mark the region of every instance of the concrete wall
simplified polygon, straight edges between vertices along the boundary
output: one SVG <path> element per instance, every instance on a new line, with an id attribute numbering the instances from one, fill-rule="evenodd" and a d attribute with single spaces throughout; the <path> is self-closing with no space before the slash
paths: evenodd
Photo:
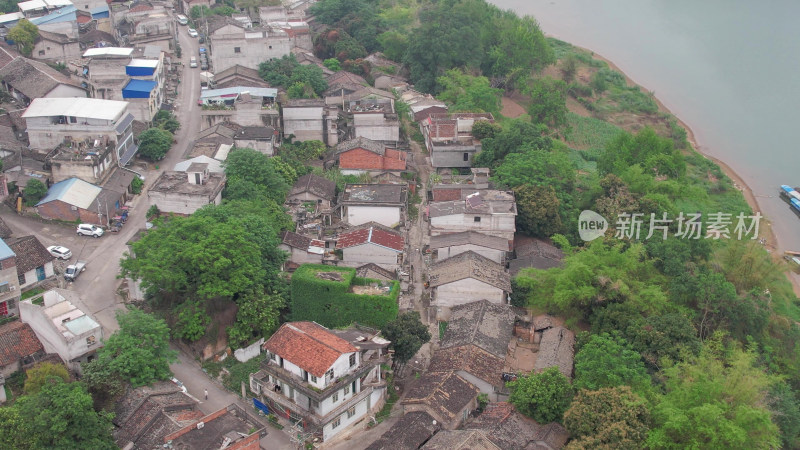
<path id="1" fill-rule="evenodd" d="M 398 256 L 402 253 L 376 245 L 366 243 L 361 245 L 345 248 L 343 250 L 343 261 L 349 266 L 357 267 L 369 263 L 374 263 L 389 270 L 395 270 L 398 266 Z"/>
<path id="2" fill-rule="evenodd" d="M 348 418 L 348 414 L 346 410 L 342 415 L 338 416 L 339 424 L 334 429 L 333 425 L 333 421 L 323 426 L 323 441 L 327 441 L 345 429 L 352 424 L 362 419 L 369 411 L 370 398 L 368 397 L 361 400 L 354 405 L 355 409 L 353 416 Z M 333 418 L 335 422 L 338 418 Z"/>
<path id="3" fill-rule="evenodd" d="M 318 200 L 322 200 L 321 204 L 325 207 L 330 207 L 330 201 L 326 199 L 321 198 L 308 192 L 304 192 L 296 195 L 291 195 L 287 198 L 290 200 L 311 201 L 316 203 Z"/>
<path id="4" fill-rule="evenodd" d="M 249 346 L 242 348 L 234 350 L 234 356 L 237 360 L 241 362 L 245 362 L 261 354 L 261 347 L 265 341 L 263 337 Z"/>
<path id="5" fill-rule="evenodd" d="M 451 233 L 465 231 L 475 231 L 494 236 L 502 237 L 512 241 L 515 229 L 515 216 L 512 214 L 453 214 L 444 216 L 434 217 L 430 219 L 432 236 L 439 235 L 445 233 Z M 474 217 L 480 217 L 480 221 L 476 222 Z"/>
<path id="6" fill-rule="evenodd" d="M 263 30 L 243 29 L 231 25 L 227 25 L 211 34 L 211 60 L 214 72 L 219 73 L 237 64 L 257 70 L 260 63 L 274 58 L 278 59 L 289 54 L 294 43 L 294 39 L 284 36 L 271 36 Z"/>
<path id="7" fill-rule="evenodd" d="M 274 156 L 274 151 L 273 144 L 271 140 L 267 141 L 263 140 L 247 139 L 235 139 L 235 146 L 238 148 L 250 148 L 258 151 L 268 156 Z"/>
<path id="8" fill-rule="evenodd" d="M 33 59 L 51 62 L 61 62 L 65 63 L 70 60 L 81 57 L 82 52 L 78 41 L 62 44 L 46 40 L 42 40 L 35 44 L 31 55 Z"/>
<path id="9" fill-rule="evenodd" d="M 78 118 L 78 123 L 68 124 L 51 123 L 53 122 L 50 117 L 35 117 L 26 119 L 27 129 L 31 149 L 41 149 L 52 150 L 64 141 L 64 136 L 70 136 L 73 141 L 81 141 L 85 139 L 97 139 L 102 136 L 108 136 L 110 140 L 117 141 L 116 132 L 113 124 L 109 121 L 92 119 Z"/>
<path id="10" fill-rule="evenodd" d="M 35 284 L 43 280 L 39 280 L 36 273 L 36 269 L 32 269 L 24 274 L 24 284 L 20 285 L 20 288 L 25 288 Z M 52 277 L 55 275 L 54 269 L 52 260 L 44 265 L 44 271 L 45 279 Z"/>
<path id="11" fill-rule="evenodd" d="M 76 156 L 74 160 L 65 160 L 57 159 L 51 161 L 51 170 L 53 177 L 53 182 L 56 183 L 71 178 L 76 177 L 93 184 L 97 184 L 103 180 L 114 169 L 115 165 L 114 152 L 112 148 L 107 148 L 99 161 L 86 160 L 81 156 Z"/>
<path id="12" fill-rule="evenodd" d="M 434 168 L 451 168 L 471 167 L 473 158 L 478 151 L 478 149 L 474 147 L 460 147 L 445 150 L 441 147 L 435 147 L 431 153 L 431 163 Z M 464 156 L 464 155 L 466 155 L 466 161 Z"/>
<path id="13" fill-rule="evenodd" d="M 279 245 L 279 249 L 289 253 L 289 261 L 299 264 L 310 263 L 321 264 L 323 255 L 319 254 L 310 253 L 305 250 L 299 249 L 283 244 Z"/>
<path id="14" fill-rule="evenodd" d="M 318 140 L 323 141 L 324 135 L 323 106 L 317 107 L 283 107 L 283 123 L 284 127 L 283 132 L 284 138 L 294 133 L 296 141 Z"/>
<path id="15" fill-rule="evenodd" d="M 467 278 L 447 284 L 436 287 L 436 292 L 431 304 L 440 307 L 451 307 L 484 299 L 497 304 L 505 304 L 506 298 L 504 291 L 498 288 L 472 278 Z"/>
<path id="16" fill-rule="evenodd" d="M 376 222 L 389 227 L 393 227 L 401 222 L 401 212 L 399 207 L 381 206 L 347 206 L 342 209 L 343 213 L 343 219 L 351 225 L 360 225 L 372 221 Z"/>
<path id="17" fill-rule="evenodd" d="M 217 205 L 221 204 L 221 192 L 217 194 L 212 202 L 209 201 L 207 196 L 181 194 L 169 192 L 158 192 L 150 190 L 147 195 L 151 206 L 156 205 L 161 212 L 170 212 L 180 214 L 189 215 L 202 207 L 211 203 Z"/>
<path id="18" fill-rule="evenodd" d="M 45 95 L 45 98 L 70 98 L 72 97 L 83 98 L 87 97 L 87 92 L 83 89 L 78 87 L 65 84 L 60 84 Z"/>
<path id="19" fill-rule="evenodd" d="M 467 381 L 471 383 L 479 389 L 481 393 L 486 393 L 489 397 L 489 401 L 494 402 L 499 401 L 494 386 L 480 378 L 470 373 L 463 370 L 460 370 L 456 373 Z"/>
<path id="20" fill-rule="evenodd" d="M 484 247 L 473 244 L 468 244 L 464 245 L 452 246 L 438 249 L 438 256 L 437 261 L 441 261 L 451 257 L 468 251 L 472 251 L 481 255 L 498 263 L 504 263 L 505 252 L 503 251 Z"/>
<path id="21" fill-rule="evenodd" d="M 354 128 L 356 137 L 364 137 L 372 140 L 381 141 L 390 141 L 394 142 L 399 141 L 399 122 L 396 120 L 387 120 L 382 113 L 380 114 L 354 114 Z"/>

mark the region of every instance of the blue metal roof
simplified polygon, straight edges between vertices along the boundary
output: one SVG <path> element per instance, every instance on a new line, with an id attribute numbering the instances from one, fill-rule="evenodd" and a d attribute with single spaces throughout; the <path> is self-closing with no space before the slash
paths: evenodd
<path id="1" fill-rule="evenodd" d="M 78 180 L 77 178 L 72 178 L 53 184 L 49 189 L 47 195 L 38 202 L 36 206 L 55 200 L 61 199 L 68 191 Z"/>
<path id="2" fill-rule="evenodd" d="M 135 98 L 149 98 L 151 93 L 157 86 L 157 81 L 131 79 L 122 91 L 124 99 Z"/>
<path id="3" fill-rule="evenodd" d="M 37 26 L 42 24 L 75 21 L 77 20 L 76 8 L 73 4 L 72 6 L 66 6 L 55 11 L 47 15 L 30 19 L 30 22 Z"/>
<path id="4" fill-rule="evenodd" d="M 4 260 L 8 258 L 16 256 L 15 254 L 7 244 L 1 239 L 0 240 L 0 260 Z"/>

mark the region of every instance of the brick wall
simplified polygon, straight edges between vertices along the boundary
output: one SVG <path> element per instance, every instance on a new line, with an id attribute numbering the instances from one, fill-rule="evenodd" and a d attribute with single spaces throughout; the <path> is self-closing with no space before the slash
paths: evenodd
<path id="1" fill-rule="evenodd" d="M 105 214 L 98 215 L 98 211 L 90 211 L 85 209 L 79 208 L 73 210 L 72 206 L 60 200 L 55 200 L 36 207 L 41 218 L 68 221 L 79 221 L 82 223 L 88 223 L 103 226 L 107 225 Z"/>
<path id="2" fill-rule="evenodd" d="M 406 170 L 405 153 L 392 149 L 386 149 L 385 157 L 361 148 L 355 148 L 355 149 L 339 154 L 339 168 L 344 169 L 379 170 Z"/>

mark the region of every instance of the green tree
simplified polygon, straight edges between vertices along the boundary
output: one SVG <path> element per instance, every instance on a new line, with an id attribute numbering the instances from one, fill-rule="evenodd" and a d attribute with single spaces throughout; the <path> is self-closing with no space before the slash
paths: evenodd
<path id="1" fill-rule="evenodd" d="M 529 16 L 518 18 L 514 14 L 504 13 L 495 21 L 496 33 L 495 37 L 496 41 L 490 48 L 483 66 L 485 72 L 494 76 L 506 76 L 519 69 L 525 72 L 538 71 L 555 62 L 554 53 L 534 18 Z"/>
<path id="2" fill-rule="evenodd" d="M 698 357 L 664 370 L 666 393 L 662 400 L 653 410 L 654 426 L 647 439 L 647 446 L 654 449 L 673 448 L 776 448 L 780 446 L 780 435 L 777 426 L 771 421 L 771 412 L 766 408 L 769 390 L 776 380 L 754 364 L 758 357 L 753 350 L 744 351 L 731 344 L 723 344 L 723 334 L 717 333 L 705 342 L 705 346 Z"/>
<path id="3" fill-rule="evenodd" d="M 781 433 L 782 448 L 798 448 L 800 445 L 800 402 L 798 402 L 797 395 L 786 382 L 778 382 L 771 388 L 768 399 L 770 411 L 773 411 L 773 420 L 780 429 Z"/>
<path id="4" fill-rule="evenodd" d="M 418 312 L 413 311 L 398 315 L 396 319 L 386 324 L 382 330 L 382 334 L 387 340 L 391 341 L 391 346 L 394 350 L 394 360 L 402 364 L 406 363 L 409 360 L 416 354 L 420 347 L 432 338 L 426 325 L 422 323 Z"/>
<path id="5" fill-rule="evenodd" d="M 180 123 L 177 119 L 174 114 L 169 111 L 163 110 L 159 110 L 156 114 L 153 119 L 153 126 L 159 128 L 163 129 L 173 134 L 180 128 Z"/>
<path id="6" fill-rule="evenodd" d="M 69 372 L 63 364 L 56 364 L 48 362 L 42 362 L 27 370 L 26 371 L 26 378 L 23 391 L 27 394 L 35 394 L 39 392 L 44 385 L 54 379 L 59 379 L 65 382 L 70 382 L 70 377 Z"/>
<path id="7" fill-rule="evenodd" d="M 408 35 L 401 32 L 389 30 L 377 36 L 377 40 L 382 48 L 384 55 L 391 60 L 400 62 L 408 49 Z"/>
<path id="8" fill-rule="evenodd" d="M 575 356 L 575 377 L 573 385 L 576 389 L 597 390 L 605 387 L 630 386 L 639 393 L 645 395 L 650 387 L 651 381 L 640 355 L 625 342 L 604 333 L 600 335 L 592 335 Z"/>
<path id="9" fill-rule="evenodd" d="M 514 192 L 517 204 L 518 212 L 516 221 L 518 229 L 529 236 L 540 237 L 548 237 L 562 230 L 562 223 L 559 214 L 560 203 L 552 186 L 533 186 L 525 184 L 514 188 Z"/>
<path id="10" fill-rule="evenodd" d="M 530 150 L 523 153 L 514 153 L 507 155 L 503 161 L 494 172 L 494 178 L 502 184 L 513 187 L 525 185 L 536 186 L 551 186 L 555 192 L 568 192 L 573 189 L 577 174 L 574 163 L 565 153 L 557 151 L 552 152 L 536 150 Z"/>
<path id="11" fill-rule="evenodd" d="M 640 165 L 645 172 L 654 176 L 659 175 L 671 177 L 679 177 L 685 175 L 686 165 L 682 155 L 674 148 L 674 144 L 671 139 L 658 136 L 652 128 L 646 127 L 634 136 L 627 133 L 620 133 L 615 137 L 609 140 L 597 163 L 598 171 L 603 175 L 611 173 L 621 175 L 634 165 Z"/>
<path id="12" fill-rule="evenodd" d="M 197 300 L 189 300 L 182 303 L 176 307 L 175 312 L 178 316 L 172 331 L 175 336 L 193 342 L 198 340 L 205 335 L 206 327 L 210 324 L 212 319 L 207 312 L 204 304 Z"/>
<path id="13" fill-rule="evenodd" d="M 442 76 L 438 77 L 437 82 L 441 88 L 438 98 L 451 106 L 450 110 L 456 112 L 488 112 L 496 115 L 500 112 L 501 106 L 502 89 L 492 88 L 487 77 L 469 75 L 458 69 L 450 69 Z"/>
<path id="14" fill-rule="evenodd" d="M 158 128 L 150 128 L 139 135 L 139 155 L 152 161 L 158 161 L 164 158 L 171 147 L 173 142 L 173 135 L 168 131 Z"/>
<path id="15" fill-rule="evenodd" d="M 0 426 L 3 431 L 0 435 L 0 448 L 19 450 L 37 449 L 35 439 L 37 438 L 32 433 L 31 424 L 27 418 L 22 416 L 18 408 L 11 406 L 0 407 Z"/>
<path id="16" fill-rule="evenodd" d="M 28 20 L 23 18 L 13 27 L 8 32 L 7 38 L 17 44 L 18 49 L 26 56 L 30 56 L 36 39 L 39 35 L 39 31 L 36 25 L 35 25 Z"/>
<path id="17" fill-rule="evenodd" d="M 489 121 L 483 120 L 474 122 L 472 129 L 472 134 L 474 138 L 481 140 L 488 138 L 493 138 L 502 131 L 502 127 L 498 124 Z"/>
<path id="18" fill-rule="evenodd" d="M 230 184 L 240 181 L 250 182 L 274 201 L 280 203 L 284 201 L 289 189 L 289 185 L 280 173 L 276 171 L 275 166 L 270 157 L 253 149 L 236 149 L 229 154 L 223 165 Z"/>
<path id="19" fill-rule="evenodd" d="M 121 374 L 118 373 L 109 365 L 107 360 L 95 359 L 87 363 L 82 364 L 82 375 L 81 380 L 86 386 L 88 391 L 92 396 L 96 410 L 107 410 L 112 409 L 115 403 L 124 392 L 126 383 Z"/>
<path id="20" fill-rule="evenodd" d="M 573 439 L 566 448 L 571 450 L 608 449 L 637 450 L 643 447 L 643 443 L 647 436 L 650 422 L 650 415 L 644 400 L 632 392 L 628 386 L 620 386 L 611 388 L 603 388 L 596 391 L 582 390 L 578 392 L 571 405 L 564 415 L 564 425 Z"/>
<path id="21" fill-rule="evenodd" d="M 142 311 L 138 309 L 117 312 L 117 320 L 120 327 L 97 352 L 97 358 L 100 364 L 106 365 L 112 372 L 117 373 L 135 387 L 151 384 L 156 381 L 169 379 L 171 375 L 169 364 L 176 360 L 177 353 L 169 348 L 169 329 L 164 321 Z"/>
<path id="22" fill-rule="evenodd" d="M 23 429 L 29 432 L 18 437 L 24 440 L 28 438 L 33 441 L 32 448 L 69 448 L 116 449 L 112 434 L 111 414 L 103 412 L 97 413 L 93 408 L 91 397 L 81 383 L 65 383 L 58 378 L 53 382 L 45 383 L 37 394 L 21 396 L 12 407 L 25 422 Z M 10 431 L 4 428 L 3 435 Z M 7 448 L 19 448 L 15 445 Z"/>
<path id="23" fill-rule="evenodd" d="M 493 136 L 482 139 L 482 152 L 477 155 L 475 161 L 475 167 L 495 167 L 496 162 L 502 162 L 506 155 L 513 153 L 522 153 L 532 149 L 541 150 L 550 150 L 553 146 L 553 141 L 544 135 L 547 131 L 547 126 L 539 124 L 533 124 L 529 120 L 519 119 L 510 119 L 503 122 L 502 130 Z"/>
<path id="24" fill-rule="evenodd" d="M 531 100 L 528 112 L 533 122 L 544 124 L 552 128 L 560 128 L 567 125 L 567 109 L 566 105 L 567 89 L 566 82 L 548 77 L 531 80 L 526 91 Z"/>
<path id="25" fill-rule="evenodd" d="M 513 404 L 519 412 L 532 418 L 540 424 L 546 424 L 552 422 L 561 422 L 564 413 L 571 403 L 574 393 L 573 389 L 568 378 L 563 375 L 557 367 L 551 367 L 540 373 L 532 373 L 525 377 L 521 377 L 507 384 L 511 392 L 509 402 Z"/>
<path id="26" fill-rule="evenodd" d="M 22 193 L 24 202 L 26 206 L 34 206 L 47 194 L 48 190 L 47 186 L 39 180 L 35 179 L 29 179 Z"/>
<path id="27" fill-rule="evenodd" d="M 286 305 L 284 298 L 278 294 L 268 295 L 264 294 L 244 299 L 238 302 L 239 307 L 236 321 L 232 327 L 227 330 L 229 341 L 232 346 L 241 346 L 249 344 L 255 338 L 268 337 L 279 327 L 280 312 Z"/>
<path id="28" fill-rule="evenodd" d="M 259 65 L 259 75 L 273 86 L 278 86 L 287 89 L 297 84 L 310 86 L 316 96 L 320 95 L 328 88 L 322 69 L 314 65 L 302 65 L 298 62 L 293 54 L 285 55 L 281 58 L 264 62 Z"/>
<path id="29" fill-rule="evenodd" d="M 337 72 L 341 70 L 341 64 L 338 59 L 334 58 L 328 58 L 323 61 L 323 65 L 330 70 L 334 72 Z"/>

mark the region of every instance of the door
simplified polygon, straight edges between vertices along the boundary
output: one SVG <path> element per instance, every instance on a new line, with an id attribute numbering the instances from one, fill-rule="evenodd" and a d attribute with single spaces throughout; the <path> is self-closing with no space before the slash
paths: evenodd
<path id="1" fill-rule="evenodd" d="M 3 317 L 8 315 L 8 307 L 7 302 L 3 302 L 1 303 L 0 304 L 0 317 Z"/>
<path id="2" fill-rule="evenodd" d="M 41 281 L 45 279 L 46 278 L 44 266 L 40 266 L 36 268 L 36 273 L 37 281 Z"/>

